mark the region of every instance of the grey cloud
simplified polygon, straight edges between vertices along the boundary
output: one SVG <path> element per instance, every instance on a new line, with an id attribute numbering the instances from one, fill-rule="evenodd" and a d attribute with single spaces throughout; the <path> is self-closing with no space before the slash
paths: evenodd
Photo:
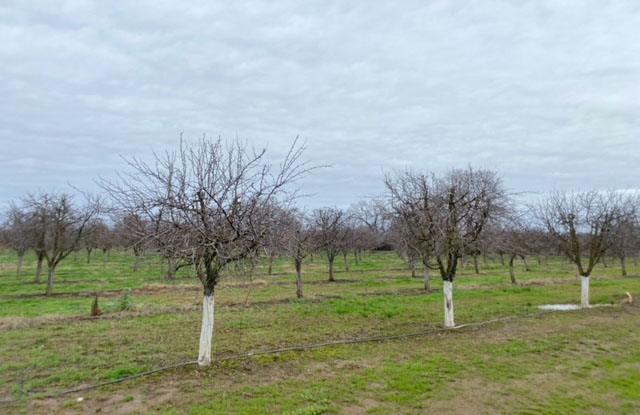
<path id="1" fill-rule="evenodd" d="M 95 189 L 92 179 L 124 167 L 118 155 L 147 157 L 152 148 L 161 151 L 175 146 L 181 131 L 187 139 L 207 135 L 245 138 L 260 147 L 267 143 L 276 156 L 283 153 L 296 135 L 309 139 L 308 157 L 334 167 L 318 171 L 305 182 L 309 205 L 335 204 L 346 205 L 360 197 L 382 191 L 382 172 L 408 167 L 440 171 L 469 164 L 498 169 L 510 188 L 520 191 L 541 191 L 555 187 L 639 187 L 640 169 L 635 161 L 639 154 L 640 72 L 640 4 L 631 0 L 607 4 L 597 1 L 492 1 L 464 3 L 446 1 L 385 3 L 381 2 L 212 2 L 142 1 L 123 3 L 81 1 L 53 2 L 25 2 L 15 0 L 0 7 L 0 203 L 11 199 L 23 192 L 67 183 Z"/>

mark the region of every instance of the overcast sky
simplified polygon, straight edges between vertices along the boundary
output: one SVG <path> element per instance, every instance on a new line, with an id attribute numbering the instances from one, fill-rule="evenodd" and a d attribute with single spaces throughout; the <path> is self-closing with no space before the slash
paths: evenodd
<path id="1" fill-rule="evenodd" d="M 442 172 L 453 167 L 488 167 L 500 172 L 509 190 L 538 192 L 558 188 L 640 187 L 640 1 L 370 1 L 99 1 L 5 0 L 0 3 L 0 200 L 2 204 L 26 191 L 65 190 L 68 184 L 95 190 L 94 177 L 109 177 L 125 166 L 120 156 L 148 156 L 151 151 L 175 147 L 181 131 L 188 140 L 202 135 L 244 138 L 257 147 L 268 145 L 273 157 L 279 156 L 298 134 L 308 140 L 307 158 L 334 166 L 317 172 L 305 182 L 306 192 L 316 194 L 303 204 L 346 206 L 360 198 L 381 192 L 384 172 L 407 167 Z"/>

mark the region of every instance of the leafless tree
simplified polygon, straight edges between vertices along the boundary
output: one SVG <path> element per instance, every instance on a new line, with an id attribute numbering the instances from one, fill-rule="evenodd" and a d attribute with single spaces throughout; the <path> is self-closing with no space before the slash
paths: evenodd
<path id="1" fill-rule="evenodd" d="M 402 240 L 407 246 L 407 251 L 410 261 L 416 253 L 423 264 L 424 278 L 424 290 L 430 290 L 430 277 L 431 261 L 434 256 L 438 234 L 436 227 L 439 205 L 433 176 L 410 171 L 397 174 L 393 177 L 388 175 L 385 179 L 385 184 L 389 193 L 389 205 L 396 219 L 397 229 L 402 236 Z"/>
<path id="2" fill-rule="evenodd" d="M 97 242 L 97 247 L 102 251 L 103 255 L 103 267 L 106 267 L 111 251 L 117 243 L 117 238 L 116 234 L 115 229 L 106 224 L 104 221 L 101 221 L 96 224 L 95 230 Z"/>
<path id="3" fill-rule="evenodd" d="M 554 237 L 567 257 L 577 266 L 578 272 L 581 277 L 581 307 L 589 307 L 589 286 L 591 272 L 608 250 L 612 247 L 614 240 L 614 228 L 632 215 L 630 199 L 623 193 L 612 190 L 605 192 L 596 191 L 578 192 L 568 192 L 554 191 L 531 206 L 533 214 L 541 226 Z"/>
<path id="4" fill-rule="evenodd" d="M 319 244 L 326 254 L 329 264 L 329 281 L 335 281 L 334 274 L 334 263 L 335 259 L 343 250 L 345 239 L 347 235 L 345 223 L 345 213 L 341 209 L 335 208 L 321 208 L 313 211 L 312 218 Z"/>
<path id="5" fill-rule="evenodd" d="M 638 221 L 638 215 L 634 207 L 633 213 L 619 221 L 613 228 L 613 243 L 611 247 L 611 252 L 620 259 L 622 277 L 628 275 L 626 264 L 627 258 L 636 254 L 640 248 L 640 227 Z"/>
<path id="6" fill-rule="evenodd" d="M 32 229 L 34 239 L 39 241 L 37 249 L 41 251 L 48 265 L 47 295 L 53 294 L 54 280 L 57 266 L 72 252 L 78 249 L 83 237 L 95 230 L 91 225 L 93 221 L 101 213 L 101 201 L 99 197 L 85 195 L 85 202 L 81 205 L 73 201 L 73 197 L 67 194 L 49 193 L 51 194 L 29 195 L 24 198 L 21 209 L 27 214 L 34 225 Z"/>
<path id="7" fill-rule="evenodd" d="M 452 296 L 454 279 L 457 271 L 458 262 L 466 250 L 477 242 L 491 221 L 499 219 L 504 213 L 507 207 L 508 199 L 501 180 L 494 171 L 486 170 L 476 170 L 469 168 L 465 170 L 453 170 L 440 179 L 435 179 L 433 186 L 438 197 L 439 210 L 437 209 L 435 232 L 438 236 L 435 251 L 439 271 L 444 282 L 445 304 L 445 326 L 450 327 L 454 326 L 453 300 Z"/>
<path id="8" fill-rule="evenodd" d="M 164 209 L 172 213 L 163 216 L 163 222 L 169 227 L 189 236 L 188 242 L 183 248 L 183 255 L 192 257 L 203 288 L 203 315 L 198 362 L 202 366 L 210 364 L 214 322 L 214 293 L 222 272 L 230 265 L 256 255 L 261 248 L 276 206 L 284 204 L 294 196 L 286 187 L 309 171 L 307 165 L 299 161 L 305 147 L 296 140 L 276 171 L 265 159 L 266 150 L 254 151 L 238 139 L 227 143 L 203 138 L 193 145 L 181 143 L 179 149 L 161 156 L 155 155 L 153 164 L 149 164 L 135 158 L 128 162 L 132 172 L 122 175 L 117 183 L 100 182 L 124 212 L 134 212 L 142 218 L 158 217 L 158 210 Z M 163 238 L 164 232 L 153 232 L 151 238 Z"/>
<path id="9" fill-rule="evenodd" d="M 321 248 L 321 239 L 316 237 L 313 225 L 308 217 L 303 211 L 295 210 L 289 210 L 286 214 L 281 231 L 285 237 L 283 238 L 285 251 L 293 258 L 296 271 L 296 292 L 297 298 L 303 298 L 303 289 L 302 268 L 304 259 L 311 253 L 316 250 Z"/>
<path id="10" fill-rule="evenodd" d="M 435 257 L 436 267 L 439 271 L 444 283 L 444 295 L 445 327 L 454 327 L 453 296 L 453 282 L 456 275 L 460 259 L 470 248 L 474 247 L 490 221 L 502 215 L 506 207 L 507 197 L 499 177 L 493 171 L 468 169 L 464 170 L 453 170 L 441 177 L 411 172 L 400 173 L 394 178 L 387 177 L 386 183 L 390 193 L 391 203 L 397 217 L 403 218 L 402 232 L 410 235 L 409 241 L 421 254 L 422 258 Z M 431 263 L 423 259 L 427 270 Z"/>
<path id="11" fill-rule="evenodd" d="M 488 231 L 489 237 L 494 248 L 499 250 L 502 254 L 507 253 L 509 260 L 508 263 L 511 282 L 514 286 L 517 282 L 514 263 L 517 257 L 520 257 L 523 261 L 528 272 L 529 269 L 526 260 L 526 256 L 535 251 L 537 242 L 536 233 L 525 213 L 515 211 L 513 208 L 509 213 L 504 215 L 499 222 L 493 224 Z"/>
<path id="12" fill-rule="evenodd" d="M 90 264 L 92 259 L 92 254 L 94 250 L 98 248 L 98 241 L 99 233 L 105 225 L 103 221 L 99 218 L 95 218 L 88 224 L 88 228 L 93 229 L 93 231 L 84 233 L 81 239 L 81 244 L 84 248 L 87 254 L 87 263 Z"/>
<path id="13" fill-rule="evenodd" d="M 33 234 L 29 231 L 31 226 L 31 220 L 28 214 L 13 204 L 9 209 L 6 215 L 7 217 L 6 222 L 3 227 L 3 239 L 5 244 L 15 251 L 18 257 L 17 274 L 18 278 L 22 276 L 24 257 L 27 252 L 33 245 Z"/>
<path id="14" fill-rule="evenodd" d="M 146 251 L 153 242 L 154 229 L 151 224 L 140 215 L 134 212 L 127 212 L 123 211 L 117 217 L 116 224 L 114 228 L 114 232 L 119 245 L 126 249 L 130 249 L 133 251 L 135 258 L 133 266 L 133 273 L 138 272 Z"/>

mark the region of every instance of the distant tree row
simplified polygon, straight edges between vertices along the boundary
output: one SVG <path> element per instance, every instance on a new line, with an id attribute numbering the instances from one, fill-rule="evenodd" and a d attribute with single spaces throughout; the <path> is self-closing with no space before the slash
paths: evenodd
<path id="1" fill-rule="evenodd" d="M 511 283 L 517 283 L 514 262 L 520 258 L 528 269 L 527 259 L 562 254 L 575 265 L 582 281 L 581 304 L 589 307 L 589 278 L 595 266 L 608 255 L 618 257 L 625 276 L 627 258 L 637 257 L 640 250 L 639 202 L 635 193 L 621 191 L 553 192 L 529 203 L 518 203 L 505 189 L 496 171 L 456 168 L 442 175 L 416 171 L 396 172 L 385 177 L 386 194 L 359 202 L 344 210 L 333 206 L 307 211 L 296 206 L 298 181 L 316 167 L 301 160 L 306 146 L 296 140 L 285 157 L 276 167 L 265 159 L 266 150 L 255 151 L 239 140 L 228 142 L 204 138 L 193 145 L 181 143 L 178 150 L 155 156 L 152 164 L 133 158 L 117 181 L 98 181 L 105 195 L 76 197 L 60 193 L 30 194 L 13 203 L 6 212 L 1 231 L 1 243 L 18 253 L 18 275 L 22 274 L 23 256 L 31 249 L 38 259 L 35 281 L 40 282 L 44 263 L 48 272 L 46 294 L 52 295 L 57 266 L 74 251 L 85 250 L 89 263 L 95 250 L 102 250 L 105 265 L 113 248 L 130 249 L 136 255 L 132 270 L 136 273 L 146 252 L 155 252 L 167 261 L 166 278 L 173 279 L 179 269 L 187 267 L 203 284 L 203 314 L 199 358 L 200 365 L 210 364 L 214 317 L 215 290 L 223 273 L 236 263 L 253 263 L 263 256 L 271 275 L 277 257 L 290 257 L 296 269 L 296 297 L 303 298 L 303 265 L 306 258 L 318 253 L 327 257 L 329 282 L 335 280 L 335 259 L 342 257 L 346 269 L 362 260 L 362 252 L 394 249 L 410 266 L 414 275 L 417 263 L 421 264 L 425 291 L 430 292 L 433 271 L 443 279 L 445 327 L 454 327 L 453 283 L 463 261 L 472 260 L 476 274 L 480 272 L 479 257 L 497 256 L 510 271 Z"/>

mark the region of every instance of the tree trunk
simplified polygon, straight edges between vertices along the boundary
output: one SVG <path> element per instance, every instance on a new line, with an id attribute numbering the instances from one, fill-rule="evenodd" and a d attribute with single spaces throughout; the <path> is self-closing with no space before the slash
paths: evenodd
<path id="1" fill-rule="evenodd" d="M 91 317 L 92 315 L 94 317 L 102 315 L 102 313 L 100 309 L 99 308 L 98 298 L 98 294 L 96 293 L 92 307 L 91 313 Z"/>
<path id="2" fill-rule="evenodd" d="M 48 271 L 48 276 L 46 294 L 48 296 L 53 294 L 53 283 L 55 275 L 56 269 L 57 264 L 49 264 Z"/>
<path id="3" fill-rule="evenodd" d="M 483 258 L 483 263 L 486 268 L 488 265 L 488 259 L 486 253 L 484 253 L 482 254 Z"/>
<path id="4" fill-rule="evenodd" d="M 621 256 L 620 259 L 622 272 L 622 276 L 627 276 L 626 262 L 626 258 L 623 256 Z"/>
<path id="5" fill-rule="evenodd" d="M 302 261 L 300 260 L 296 260 L 295 263 L 296 272 L 297 276 L 296 283 L 296 292 L 297 298 L 303 298 L 303 291 L 302 270 Z"/>
<path id="6" fill-rule="evenodd" d="M 22 273 L 24 258 L 25 253 L 20 253 L 18 257 L 17 276 L 17 277 L 21 277 L 22 275 Z"/>
<path id="7" fill-rule="evenodd" d="M 211 363 L 211 355 L 214 326 L 214 291 L 206 292 L 203 297 L 203 312 L 201 332 L 199 347 L 199 351 L 198 362 L 199 366 L 209 366 Z"/>
<path id="8" fill-rule="evenodd" d="M 87 250 L 87 263 L 90 264 L 91 262 L 92 250 L 88 249 Z"/>
<path id="9" fill-rule="evenodd" d="M 177 266 L 175 258 L 169 258 L 168 261 L 168 268 L 166 276 L 168 280 L 174 280 L 175 278 Z"/>
<path id="10" fill-rule="evenodd" d="M 416 278 L 416 268 L 415 259 L 412 257 L 410 260 L 411 276 L 412 278 Z"/>
<path id="11" fill-rule="evenodd" d="M 475 274 L 480 274 L 479 266 L 478 262 L 478 258 L 477 254 L 473 254 L 473 260 L 474 270 Z"/>
<path id="12" fill-rule="evenodd" d="M 532 271 L 531 270 L 528 265 L 528 263 L 526 259 L 526 256 L 522 255 L 521 257 L 525 266 L 525 270 L 528 272 Z"/>
<path id="13" fill-rule="evenodd" d="M 36 283 L 39 284 L 41 280 L 42 269 L 43 267 L 44 255 L 41 251 L 38 255 L 37 266 L 35 280 Z"/>
<path id="14" fill-rule="evenodd" d="M 312 265 L 314 262 L 314 255 L 312 252 L 310 255 L 310 261 Z"/>
<path id="15" fill-rule="evenodd" d="M 511 282 L 513 285 L 517 284 L 514 267 L 514 262 L 515 256 L 511 256 L 509 263 L 509 267 Z"/>
<path id="16" fill-rule="evenodd" d="M 107 263 L 109 258 L 110 250 L 106 249 L 108 250 L 103 250 L 103 267 L 106 267 Z"/>
<path id="17" fill-rule="evenodd" d="M 443 293 L 444 291 L 444 313 L 445 315 L 444 320 L 444 324 L 445 328 L 451 328 L 455 327 L 454 318 L 453 295 L 453 281 L 444 280 Z"/>
<path id="18" fill-rule="evenodd" d="M 358 251 L 354 251 L 354 259 L 355 265 L 359 265 Z"/>
<path id="19" fill-rule="evenodd" d="M 134 273 L 138 271 L 140 267 L 141 259 L 141 255 L 137 254 L 135 256 L 135 260 L 133 270 Z"/>
<path id="20" fill-rule="evenodd" d="M 590 277 L 588 276 L 581 276 L 581 307 L 586 308 L 590 307 L 589 302 L 589 289 Z"/>
<path id="21" fill-rule="evenodd" d="M 430 270 L 428 266 L 428 261 L 424 263 L 423 262 L 424 272 L 424 289 L 427 291 L 429 291 L 431 287 L 430 286 Z"/>
<path id="22" fill-rule="evenodd" d="M 347 252 L 343 253 L 343 254 L 345 266 L 345 269 L 347 272 L 350 271 L 348 256 L 348 253 Z"/>
<path id="23" fill-rule="evenodd" d="M 501 264 L 503 266 L 505 265 L 504 258 L 504 256 L 502 252 L 499 253 Z"/>
<path id="24" fill-rule="evenodd" d="M 541 266 L 542 264 L 540 255 L 536 255 L 537 259 L 538 266 Z"/>
<path id="25" fill-rule="evenodd" d="M 329 261 L 329 281 L 331 282 L 335 281 L 334 276 L 334 258 L 330 258 Z"/>
<path id="26" fill-rule="evenodd" d="M 273 255 L 270 254 L 269 256 L 268 271 L 268 275 L 272 275 L 273 269 L 273 265 L 274 259 Z"/>

